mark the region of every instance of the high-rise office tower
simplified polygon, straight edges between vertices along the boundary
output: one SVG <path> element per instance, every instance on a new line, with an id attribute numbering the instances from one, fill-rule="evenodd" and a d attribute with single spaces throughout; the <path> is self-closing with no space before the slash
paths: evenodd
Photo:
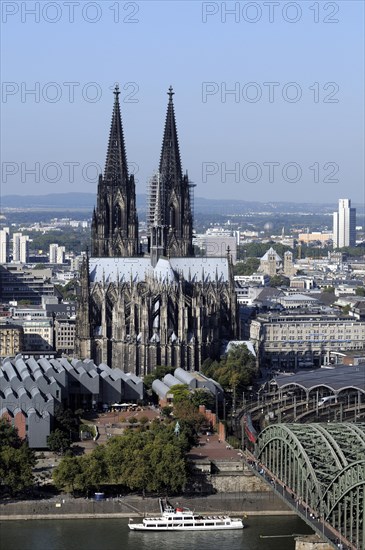
<path id="1" fill-rule="evenodd" d="M 52 243 L 49 247 L 49 263 L 56 264 L 63 264 L 65 261 L 65 248 L 64 246 L 60 246 L 56 243 Z"/>
<path id="2" fill-rule="evenodd" d="M 27 235 L 22 235 L 20 239 L 20 262 L 22 263 L 26 263 L 28 262 L 29 252 L 29 236 Z"/>
<path id="3" fill-rule="evenodd" d="M 351 199 L 339 199 L 339 203 L 338 212 L 333 212 L 333 248 L 340 248 L 352 246 L 355 246 L 356 242 L 356 209 L 351 207 Z"/>
<path id="4" fill-rule="evenodd" d="M 0 231 L 0 264 L 9 262 L 9 229 L 10 228 L 6 227 L 1 230 Z"/>
<path id="5" fill-rule="evenodd" d="M 22 233 L 13 233 L 13 262 L 25 263 L 28 261 L 29 243 L 29 235 L 22 235 Z"/>
<path id="6" fill-rule="evenodd" d="M 20 239 L 22 236 L 22 234 L 20 233 L 14 233 L 13 236 L 13 262 L 20 262 Z"/>

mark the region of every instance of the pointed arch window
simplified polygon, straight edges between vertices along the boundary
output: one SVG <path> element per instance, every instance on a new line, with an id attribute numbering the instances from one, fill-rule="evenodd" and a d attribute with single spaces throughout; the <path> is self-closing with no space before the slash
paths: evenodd
<path id="1" fill-rule="evenodd" d="M 124 204 L 118 203 L 115 206 L 114 215 L 115 223 L 115 227 L 118 229 L 124 228 L 125 220 L 125 215 Z"/>
<path id="2" fill-rule="evenodd" d="M 122 216 L 121 209 L 119 204 L 117 204 L 115 210 L 115 223 L 117 228 L 121 227 Z"/>
<path id="3" fill-rule="evenodd" d="M 169 223 L 170 227 L 175 228 L 176 224 L 176 215 L 175 206 L 172 204 L 170 204 L 169 211 Z"/>
<path id="4" fill-rule="evenodd" d="M 109 203 L 108 202 L 107 196 L 104 201 L 104 205 L 105 221 L 105 227 L 108 228 L 109 228 L 110 220 Z"/>

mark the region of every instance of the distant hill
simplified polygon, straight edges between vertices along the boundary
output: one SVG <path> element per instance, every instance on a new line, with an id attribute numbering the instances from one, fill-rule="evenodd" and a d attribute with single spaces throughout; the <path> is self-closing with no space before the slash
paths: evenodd
<path id="1" fill-rule="evenodd" d="M 75 209 L 80 208 L 91 209 L 94 207 L 96 199 L 96 195 L 91 193 L 56 193 L 58 194 L 36 195 L 8 195 L 1 197 L 1 208 L 71 208 Z"/>
<path id="2" fill-rule="evenodd" d="M 256 212 L 314 213 L 320 213 L 320 214 L 333 212 L 338 206 L 334 203 L 321 204 L 315 203 L 269 202 L 253 202 L 231 199 L 211 199 L 200 197 L 194 197 L 194 209 L 195 213 L 209 214 L 209 213 L 232 214 L 243 214 L 249 212 Z M 43 195 L 8 195 L 0 198 L 0 209 L 8 208 L 31 209 L 81 209 L 90 210 L 96 205 L 96 194 L 92 193 L 58 193 Z M 147 194 L 137 194 L 137 208 L 145 211 L 147 202 Z"/>

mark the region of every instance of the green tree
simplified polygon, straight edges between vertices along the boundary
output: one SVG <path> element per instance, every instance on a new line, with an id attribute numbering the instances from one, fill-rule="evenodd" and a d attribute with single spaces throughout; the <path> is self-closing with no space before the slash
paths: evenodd
<path id="1" fill-rule="evenodd" d="M 234 275 L 251 275 L 257 271 L 260 265 L 260 261 L 258 258 L 250 257 L 243 262 L 237 262 L 233 268 L 234 272 Z"/>
<path id="2" fill-rule="evenodd" d="M 84 479 L 82 465 L 81 461 L 79 457 L 64 457 L 55 469 L 53 473 L 53 480 L 56 486 L 59 490 L 63 490 L 70 492 L 74 495 L 76 490 L 84 490 Z"/>
<path id="3" fill-rule="evenodd" d="M 3 447 L 0 454 L 0 477 L 2 485 L 6 487 L 10 492 L 12 494 L 16 493 L 30 487 L 34 484 L 34 477 L 31 469 L 34 467 L 36 460 L 31 451 L 24 442 L 19 449 L 9 446 Z"/>
<path id="4" fill-rule="evenodd" d="M 180 435 L 186 439 L 181 442 L 187 452 L 192 446 L 197 445 L 198 439 L 198 435 L 202 427 L 206 422 L 205 416 L 199 412 L 198 408 L 188 399 L 179 401 L 174 406 L 174 418 L 179 422 L 180 428 Z"/>
<path id="5" fill-rule="evenodd" d="M 77 278 L 76 278 L 63 285 L 55 285 L 56 290 L 59 292 L 62 297 L 63 301 L 76 301 L 77 299 L 77 293 L 79 285 L 79 282 Z"/>
<path id="6" fill-rule="evenodd" d="M 157 440 L 149 446 L 150 458 L 154 474 L 152 479 L 148 486 L 149 490 L 161 491 L 168 492 L 172 491 L 177 492 L 183 489 L 187 479 L 187 475 L 186 460 L 181 449 L 173 440 L 161 445 Z"/>
<path id="7" fill-rule="evenodd" d="M 163 416 L 169 418 L 173 410 L 173 408 L 172 407 L 167 405 L 161 408 L 160 411 L 162 415 Z"/>
<path id="8" fill-rule="evenodd" d="M 19 437 L 17 429 L 11 425 L 9 421 L 4 418 L 0 418 L 0 449 L 7 446 L 18 448 L 21 446 L 22 442 L 21 438 Z"/>
<path id="9" fill-rule="evenodd" d="M 358 257 L 365 256 L 365 246 L 363 245 L 359 245 L 355 247 L 345 247 L 341 249 L 339 250 L 344 253 L 348 256 Z"/>
<path id="10" fill-rule="evenodd" d="M 0 420 L 0 488 L 2 492 L 8 491 L 12 494 L 16 493 L 30 487 L 34 484 L 34 479 L 32 470 L 36 463 L 36 459 L 34 451 L 29 448 L 27 443 L 20 438 L 16 429 L 4 418 Z"/>
<path id="11" fill-rule="evenodd" d="M 251 384 L 253 376 L 256 372 L 256 361 L 254 357 L 249 351 L 245 345 L 236 345 L 231 347 L 227 355 L 221 358 L 221 360 L 203 364 L 202 369 L 203 374 L 212 378 L 218 382 L 224 389 L 232 392 L 243 391 L 247 386 Z"/>
<path id="12" fill-rule="evenodd" d="M 125 450 L 128 445 L 128 437 L 131 437 L 131 434 L 126 429 L 123 436 L 113 437 L 109 439 L 105 447 L 105 458 L 107 466 L 108 472 L 108 477 L 111 483 L 121 483 L 123 471 L 123 464 L 125 456 Z"/>
<path id="13" fill-rule="evenodd" d="M 153 475 L 147 443 L 151 436 L 150 431 L 134 431 L 126 430 L 123 436 L 113 438 L 109 440 L 106 449 L 106 458 L 110 476 L 113 482 L 120 483 L 133 490 L 141 490 L 144 492 L 148 488 L 148 484 Z"/>
<path id="14" fill-rule="evenodd" d="M 157 490 L 151 458 L 151 445 L 145 444 L 143 436 L 139 433 L 139 439 L 135 442 L 131 441 L 129 446 L 125 450 L 125 463 L 123 469 L 122 483 L 133 490 L 142 490 L 144 496 L 146 490 Z"/>
<path id="15" fill-rule="evenodd" d="M 365 287 L 357 287 L 355 293 L 357 296 L 361 296 L 364 297 L 365 295 Z"/>
<path id="16" fill-rule="evenodd" d="M 261 258 L 267 251 L 272 246 L 281 257 L 288 250 L 293 252 L 293 249 L 291 247 L 271 241 L 267 243 L 262 243 L 254 242 L 239 246 L 238 255 L 240 259 L 252 257 L 255 258 Z"/>
<path id="17" fill-rule="evenodd" d="M 62 405 L 59 405 L 55 411 L 55 419 L 56 427 L 66 432 L 78 431 L 77 426 L 78 428 L 78 423 L 79 417 L 74 415 L 76 414 L 70 409 L 64 409 Z"/>
<path id="18" fill-rule="evenodd" d="M 170 392 L 168 392 L 173 394 L 173 399 L 174 405 L 179 402 L 189 400 L 190 396 L 190 392 L 187 384 L 177 384 L 170 387 Z"/>
<path id="19" fill-rule="evenodd" d="M 179 419 L 181 429 L 179 434 L 175 433 L 176 421 L 166 420 L 162 422 L 155 420 L 150 424 L 149 429 L 140 428 L 136 430 L 127 428 L 123 435 L 110 438 L 104 446 L 97 447 L 91 454 L 80 457 L 64 457 L 54 472 L 54 482 L 57 487 L 75 494 L 76 491 L 87 492 L 104 484 L 115 483 L 123 485 L 131 490 L 159 492 L 173 492 L 180 491 L 185 485 L 188 471 L 186 453 L 191 447 L 193 439 L 192 434 L 204 419 L 188 399 L 185 405 L 181 402 L 175 411 L 175 418 Z"/>
<path id="20" fill-rule="evenodd" d="M 192 403 L 195 407 L 200 407 L 198 406 L 203 405 L 208 409 L 212 409 L 215 405 L 215 399 L 211 392 L 208 390 L 201 388 L 202 389 L 197 389 L 192 392 L 190 399 Z"/>
<path id="21" fill-rule="evenodd" d="M 270 278 L 270 285 L 271 287 L 284 286 L 289 286 L 290 284 L 290 280 L 289 278 L 282 275 L 275 275 L 271 277 Z"/>
<path id="22" fill-rule="evenodd" d="M 187 448 L 185 435 L 181 432 L 178 437 L 174 432 L 174 425 L 171 421 L 167 424 L 154 421 L 150 426 L 150 430 L 138 431 L 127 430 L 122 436 L 111 438 L 106 445 L 106 460 L 111 481 L 122 484 L 132 490 L 151 491 L 176 491 L 182 488 L 186 481 L 187 469 L 185 454 Z"/>
<path id="23" fill-rule="evenodd" d="M 82 474 L 78 480 L 83 492 L 93 489 L 99 491 L 101 486 L 109 481 L 108 464 L 107 466 L 105 447 L 103 446 L 99 446 L 90 454 L 80 457 Z"/>
<path id="24" fill-rule="evenodd" d="M 64 227 L 61 232 L 56 230 L 50 231 L 43 234 L 37 231 L 25 231 L 30 236 L 32 243 L 32 250 L 48 250 L 50 244 L 55 243 L 59 244 L 61 246 L 65 246 L 67 250 L 71 250 L 78 254 L 89 245 L 90 237 L 90 233 L 88 230 L 81 228 Z"/>
<path id="25" fill-rule="evenodd" d="M 201 370 L 203 374 L 210 378 L 214 378 L 214 376 L 217 370 L 220 366 L 220 361 L 214 360 L 213 361 L 210 357 L 203 362 Z"/>
<path id="26" fill-rule="evenodd" d="M 166 374 L 173 374 L 174 370 L 174 368 L 170 366 L 157 366 L 152 372 L 144 377 L 143 382 L 145 386 L 146 390 L 150 390 L 152 388 L 152 384 L 154 380 L 158 379 L 162 379 Z"/>
<path id="27" fill-rule="evenodd" d="M 47 438 L 47 443 L 48 447 L 51 451 L 62 455 L 69 449 L 71 445 L 71 441 L 70 436 L 63 431 L 58 428 L 52 432 Z"/>

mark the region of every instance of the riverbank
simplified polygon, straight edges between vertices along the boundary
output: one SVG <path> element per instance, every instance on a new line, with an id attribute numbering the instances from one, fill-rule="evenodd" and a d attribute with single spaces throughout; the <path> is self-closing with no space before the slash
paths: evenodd
<path id="1" fill-rule="evenodd" d="M 0 521 L 11 521 L 20 520 L 24 521 L 31 520 L 58 520 L 62 519 L 67 520 L 90 519 L 103 519 L 134 518 L 141 517 L 141 515 L 131 513 L 131 514 L 124 513 L 108 514 L 98 513 L 100 514 L 64 514 L 61 516 L 57 514 L 39 515 L 35 516 L 34 514 L 29 516 L 23 515 L 15 516 L 0 516 Z M 237 517 L 262 516 L 284 516 L 297 515 L 291 511 L 274 511 L 248 512 L 242 511 L 242 513 L 234 512 L 228 514 L 232 517 Z M 202 510 L 201 515 L 209 515 L 210 512 Z M 216 511 L 217 514 L 221 515 L 227 513 L 222 511 Z"/>
<path id="2" fill-rule="evenodd" d="M 0 521 L 19 520 L 70 519 L 102 518 L 109 519 L 136 517 L 159 514 L 158 498 L 131 496 L 107 499 L 103 501 L 96 501 L 91 499 L 73 498 L 66 495 L 49 499 L 0 503 Z M 201 497 L 190 497 L 180 496 L 169 499 L 173 505 L 185 506 L 201 514 L 229 514 L 233 516 L 252 515 L 290 515 L 294 514 L 274 493 L 234 493 L 232 494 L 218 494 Z"/>

